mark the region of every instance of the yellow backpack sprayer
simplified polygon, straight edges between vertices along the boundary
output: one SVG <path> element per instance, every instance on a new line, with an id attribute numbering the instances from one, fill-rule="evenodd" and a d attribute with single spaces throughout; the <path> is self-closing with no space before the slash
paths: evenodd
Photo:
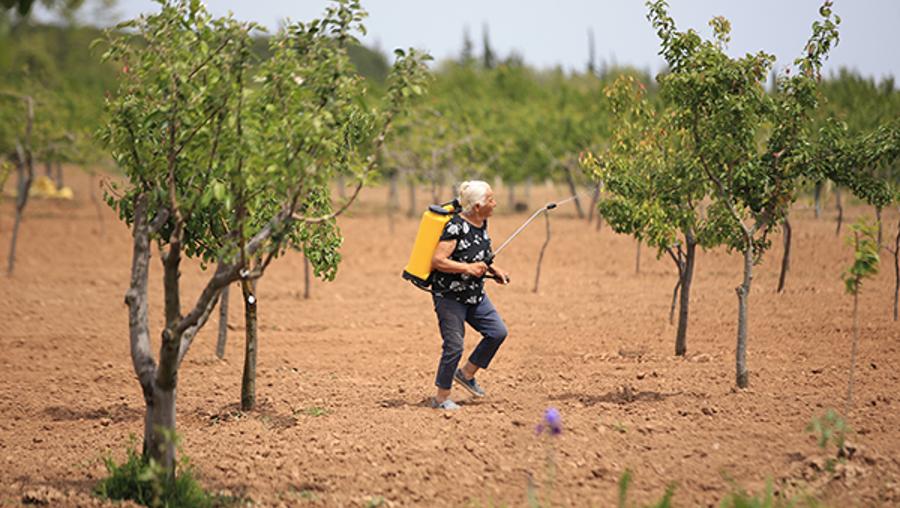
<path id="1" fill-rule="evenodd" d="M 450 220 L 452 216 L 460 211 L 460 206 L 458 200 L 453 201 L 439 205 L 430 205 L 422 217 L 409 261 L 403 272 L 403 277 L 422 289 L 427 289 L 431 283 L 432 259 L 444 227 Z"/>
<path id="2" fill-rule="evenodd" d="M 423 214 L 409 261 L 401 276 L 423 290 L 430 291 L 432 267 L 432 260 L 444 227 L 449 222 L 453 215 L 461 211 L 459 200 L 455 200 L 439 205 L 430 205 L 427 211 Z M 554 209 L 560 205 L 576 199 L 576 195 L 562 201 L 549 203 L 536 211 L 508 238 L 501 245 L 485 263 L 490 266 L 494 258 L 541 213 Z M 489 270 L 491 278 L 497 279 L 496 274 Z"/>

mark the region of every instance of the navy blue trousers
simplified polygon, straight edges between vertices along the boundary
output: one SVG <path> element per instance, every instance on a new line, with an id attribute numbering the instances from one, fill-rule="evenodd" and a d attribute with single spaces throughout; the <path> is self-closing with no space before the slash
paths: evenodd
<path id="1" fill-rule="evenodd" d="M 450 389 L 454 375 L 462 356 L 464 348 L 465 322 L 482 335 L 482 339 L 469 357 L 469 361 L 480 368 L 486 369 L 508 334 L 508 329 L 486 294 L 484 298 L 479 304 L 473 305 L 464 304 L 447 297 L 432 296 L 443 342 L 442 352 L 435 383 L 440 389 Z"/>

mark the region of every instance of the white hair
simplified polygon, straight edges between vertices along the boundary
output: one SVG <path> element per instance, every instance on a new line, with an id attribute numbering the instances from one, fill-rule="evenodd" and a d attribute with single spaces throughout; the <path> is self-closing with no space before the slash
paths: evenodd
<path id="1" fill-rule="evenodd" d="M 459 187 L 459 202 L 464 211 L 468 212 L 472 210 L 476 204 L 485 205 L 486 197 L 490 186 L 487 182 L 478 180 L 462 182 Z"/>

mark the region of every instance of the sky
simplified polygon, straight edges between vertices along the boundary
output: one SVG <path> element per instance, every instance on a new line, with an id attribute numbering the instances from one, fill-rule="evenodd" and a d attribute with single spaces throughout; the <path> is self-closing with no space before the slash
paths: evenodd
<path id="1" fill-rule="evenodd" d="M 584 69 L 588 58 L 588 29 L 594 31 L 597 59 L 610 64 L 628 65 L 655 73 L 663 67 L 663 61 L 658 55 L 658 40 L 647 19 L 643 0 L 361 0 L 369 15 L 365 23 L 369 33 L 362 42 L 388 52 L 398 47 L 414 47 L 426 50 L 438 61 L 460 54 L 464 30 L 468 30 L 479 54 L 484 27 L 488 30 L 492 48 L 502 58 L 515 50 L 528 64 L 541 68 Z M 722 15 L 731 21 L 733 34 L 728 53 L 735 55 L 764 50 L 775 55 L 777 69 L 790 64 L 801 52 L 809 35 L 812 22 L 817 19 L 821 0 L 669 0 L 670 13 L 679 29 L 693 28 L 705 36 L 712 34 L 707 24 L 713 16 Z M 824 69 L 826 74 L 845 66 L 877 81 L 888 76 L 900 77 L 900 0 L 835 0 L 834 10 L 842 19 L 839 44 L 832 52 Z M 231 11 L 239 19 L 257 21 L 275 31 L 282 19 L 305 20 L 320 16 L 329 2 L 321 0 L 205 0 L 206 5 L 214 14 L 223 15 Z M 114 16 L 125 19 L 156 10 L 157 4 L 150 0 L 118 0 Z"/>

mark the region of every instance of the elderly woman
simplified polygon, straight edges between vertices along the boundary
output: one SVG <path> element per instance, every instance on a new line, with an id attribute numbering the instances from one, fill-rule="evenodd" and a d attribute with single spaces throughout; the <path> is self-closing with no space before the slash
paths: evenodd
<path id="1" fill-rule="evenodd" d="M 509 332 L 484 290 L 484 276 L 491 276 L 503 285 L 509 282 L 508 274 L 497 266 L 485 263 L 492 258 L 491 241 L 487 231 L 487 218 L 491 216 L 496 205 L 492 188 L 485 181 L 468 181 L 461 184 L 459 190 L 459 201 L 463 212 L 453 216 L 445 226 L 432 260 L 432 289 L 434 305 L 443 342 L 442 353 L 436 377 L 437 394 L 433 402 L 435 408 L 449 410 L 460 409 L 449 397 L 452 383 L 456 382 L 476 397 L 483 397 L 485 393 L 473 376 L 480 369 L 486 369 Z M 469 323 L 483 337 L 462 368 L 458 368 L 464 348 L 465 323 Z"/>

